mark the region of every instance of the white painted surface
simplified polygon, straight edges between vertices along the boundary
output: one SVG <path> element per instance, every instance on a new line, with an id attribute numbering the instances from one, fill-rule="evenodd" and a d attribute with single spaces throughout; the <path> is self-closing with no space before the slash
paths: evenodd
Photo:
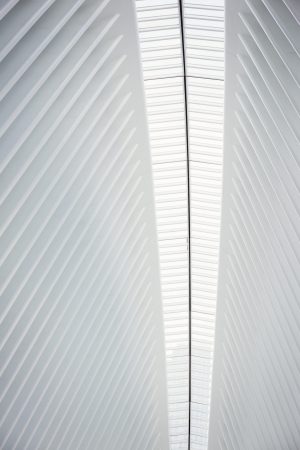
<path id="1" fill-rule="evenodd" d="M 165 357 L 151 168 L 134 8 L 132 1 L 74 0 L 29 2 L 1 1 L 0 47 L 1 67 L 0 96 L 1 196 L 0 223 L 1 235 L 1 400 L 0 446 L 4 449 L 168 449 Z"/>
<path id="2" fill-rule="evenodd" d="M 299 308 L 300 288 L 300 198 L 299 194 L 300 174 L 300 91 L 299 87 L 300 63 L 299 55 L 300 17 L 299 3 L 291 0 L 233 0 L 226 3 L 226 62 L 224 184 L 220 264 L 220 279 L 217 308 L 215 359 L 213 378 L 209 449 L 251 450 L 256 449 L 300 449 L 300 369 L 299 334 L 300 312 Z"/>

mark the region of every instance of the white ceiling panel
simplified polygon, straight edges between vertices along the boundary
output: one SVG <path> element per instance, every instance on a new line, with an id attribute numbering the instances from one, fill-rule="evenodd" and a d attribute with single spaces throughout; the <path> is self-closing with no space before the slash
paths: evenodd
<path id="1" fill-rule="evenodd" d="M 157 224 L 160 256 L 161 283 L 164 314 L 167 363 L 169 415 L 169 431 L 170 449 L 188 449 L 189 417 L 189 281 L 188 226 L 188 196 L 185 97 L 183 77 L 182 48 L 182 40 L 179 4 L 177 0 L 146 1 L 136 0 L 141 50 L 151 149 Z"/>

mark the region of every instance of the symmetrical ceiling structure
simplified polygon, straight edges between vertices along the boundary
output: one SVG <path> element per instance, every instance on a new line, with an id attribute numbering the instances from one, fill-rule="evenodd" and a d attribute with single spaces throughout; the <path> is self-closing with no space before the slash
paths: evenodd
<path id="1" fill-rule="evenodd" d="M 166 341 L 169 414 L 169 431 L 170 449 L 206 449 L 208 442 L 208 429 L 216 299 L 221 199 L 224 68 L 224 0 L 206 0 L 188 1 L 168 0 L 136 0 L 151 147 L 161 270 L 161 279 Z"/>
<path id="2" fill-rule="evenodd" d="M 296 0 L 228 0 L 226 4 L 226 90 L 224 115 L 224 0 L 0 0 L 0 383 L 0 448 L 6 450 L 178 450 L 300 450 L 300 1 Z"/>

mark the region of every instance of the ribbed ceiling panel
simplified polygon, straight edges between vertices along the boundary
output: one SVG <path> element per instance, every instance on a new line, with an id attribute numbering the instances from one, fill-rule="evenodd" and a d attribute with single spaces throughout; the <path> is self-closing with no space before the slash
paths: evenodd
<path id="1" fill-rule="evenodd" d="M 300 116 L 300 60 L 299 56 L 300 16 L 299 4 L 293 1 L 250 0 L 231 2 L 227 15 L 227 83 L 225 121 L 224 196 L 221 243 L 220 277 L 216 337 L 216 355 L 214 374 L 210 440 L 210 449 L 242 449 L 265 448 L 298 449 L 300 444 L 299 408 L 300 388 L 299 309 L 300 287 L 300 194 L 300 136 L 299 132 Z"/>
<path id="2" fill-rule="evenodd" d="M 191 325 L 191 345 L 192 349 L 191 374 L 191 450 L 207 449 L 209 420 L 212 369 L 218 271 L 220 220 L 222 185 L 223 138 L 224 68 L 224 0 L 184 0 L 184 21 L 187 86 L 190 171 L 191 255 L 191 294 L 192 302 Z"/>
<path id="3" fill-rule="evenodd" d="M 0 447 L 8 449 L 164 449 L 168 447 L 167 424 L 167 405 L 164 343 L 151 170 L 135 18 L 132 2 L 115 0 L 41 1 L 1 1 L 1 113 L 0 117 L 1 185 L 0 227 L 1 231 L 1 398 Z M 170 331 L 179 326 L 175 310 L 170 316 Z"/>
<path id="4" fill-rule="evenodd" d="M 171 449 L 188 449 L 189 417 L 189 300 L 188 203 L 185 103 L 182 54 L 182 42 L 179 5 L 177 0 L 136 0 L 144 77 L 154 181 L 156 211 L 160 256 L 161 280 L 164 313 L 167 362 L 169 416 L 169 437 Z"/>

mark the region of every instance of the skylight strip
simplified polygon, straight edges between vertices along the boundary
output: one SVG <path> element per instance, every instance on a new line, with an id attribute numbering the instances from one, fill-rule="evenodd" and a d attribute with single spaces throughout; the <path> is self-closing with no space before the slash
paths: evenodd
<path id="1" fill-rule="evenodd" d="M 136 2 L 147 109 L 151 150 L 160 258 L 162 299 L 164 312 L 167 365 L 169 420 L 169 435 L 170 449 L 188 449 L 189 429 L 189 269 L 188 234 L 187 179 L 187 157 L 186 138 L 185 97 L 183 81 L 182 42 L 180 22 L 179 5 L 177 0 L 137 0 Z"/>
<path id="2" fill-rule="evenodd" d="M 223 145 L 224 62 L 224 0 L 200 0 L 196 2 L 184 0 L 184 31 L 186 55 L 187 90 L 190 170 L 191 235 L 191 297 L 192 301 L 191 324 L 191 416 L 190 449 L 206 450 L 208 445 L 208 437 L 215 320 L 218 271 L 218 259 L 222 181 Z"/>

